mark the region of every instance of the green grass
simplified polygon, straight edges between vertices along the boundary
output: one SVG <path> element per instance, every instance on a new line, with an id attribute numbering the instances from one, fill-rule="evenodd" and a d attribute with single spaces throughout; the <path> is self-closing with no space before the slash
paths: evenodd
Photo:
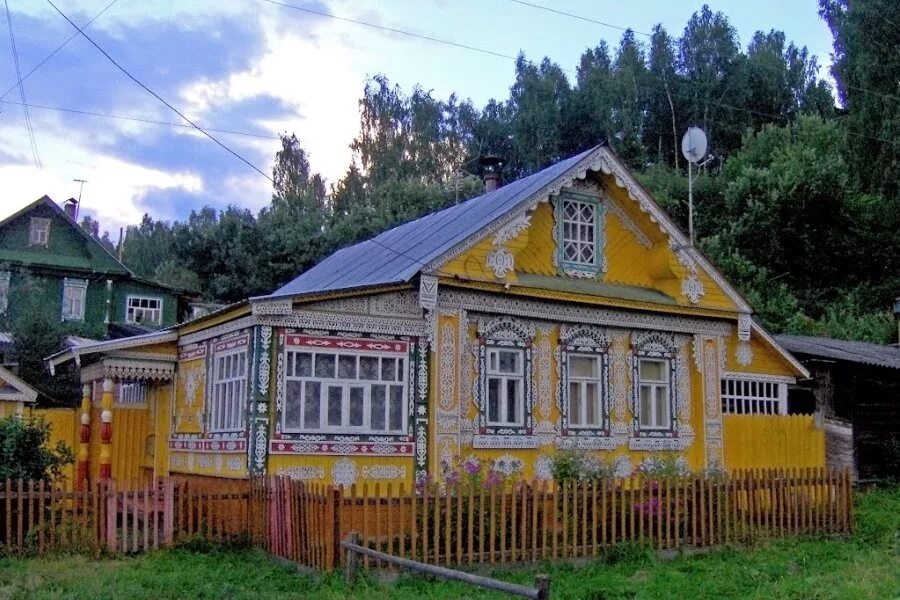
<path id="1" fill-rule="evenodd" d="M 651 553 L 629 547 L 613 549 L 603 560 L 579 566 L 561 565 L 494 571 L 493 576 L 529 585 L 537 572 L 551 574 L 553 599 L 669 598 L 900 598 L 900 488 L 866 493 L 857 498 L 857 534 L 849 540 L 810 537 L 760 544 L 746 549 L 728 549 L 661 560 Z M 134 558 L 95 560 L 74 556 L 61 556 L 39 560 L 0 559 L 0 600 L 24 598 L 46 599 L 55 598 L 97 599 L 110 598 L 310 598 L 333 600 L 350 598 L 389 599 L 510 598 L 458 584 L 405 575 L 392 583 L 381 583 L 369 577 L 348 590 L 338 575 L 316 576 L 298 574 L 294 568 L 270 560 L 264 553 L 255 550 L 213 549 L 205 552 L 179 549 L 158 552 Z"/>

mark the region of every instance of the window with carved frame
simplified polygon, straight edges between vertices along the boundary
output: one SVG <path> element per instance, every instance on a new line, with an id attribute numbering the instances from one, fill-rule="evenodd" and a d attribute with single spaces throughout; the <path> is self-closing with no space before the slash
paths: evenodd
<path id="1" fill-rule="evenodd" d="M 634 432 L 636 437 L 677 437 L 677 408 L 678 404 L 676 374 L 676 347 L 672 335 L 657 333 L 643 333 L 633 335 L 632 346 L 632 411 L 634 418 Z"/>
<path id="2" fill-rule="evenodd" d="M 604 270 L 604 260 L 603 256 L 604 236 L 603 226 L 605 209 L 599 197 L 587 194 L 565 191 L 558 199 L 556 205 L 556 218 L 557 260 L 560 270 L 566 274 L 581 277 L 593 277 Z"/>
<path id="3" fill-rule="evenodd" d="M 243 432 L 246 422 L 246 413 L 249 390 L 249 359 L 248 354 L 249 338 L 245 336 L 239 338 L 224 340 L 215 345 L 212 359 L 213 369 L 213 376 L 210 388 L 210 407 L 207 428 L 210 433 L 236 433 Z"/>
<path id="4" fill-rule="evenodd" d="M 534 326 L 511 318 L 502 317 L 479 323 L 479 333 L 476 365 L 478 376 L 475 388 L 475 399 L 479 409 L 476 447 L 483 443 L 486 448 L 496 436 L 530 436 L 533 431 L 533 380 L 532 347 L 534 336 Z"/>
<path id="5" fill-rule="evenodd" d="M 607 333 L 599 328 L 588 326 L 562 326 L 560 330 L 560 343 L 557 361 L 559 387 L 558 391 L 561 414 L 561 431 L 564 436 L 593 437 L 609 435 L 610 423 L 609 345 Z"/>

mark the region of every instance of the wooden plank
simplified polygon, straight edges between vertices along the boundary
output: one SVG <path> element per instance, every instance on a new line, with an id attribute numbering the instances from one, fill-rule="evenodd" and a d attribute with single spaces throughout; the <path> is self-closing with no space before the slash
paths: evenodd
<path id="1" fill-rule="evenodd" d="M 587 506 L 589 497 L 588 494 L 588 481 L 581 481 L 581 519 L 576 519 L 576 520 L 582 531 L 581 540 L 581 556 L 588 556 L 588 529 Z"/>
<path id="2" fill-rule="evenodd" d="M 601 545 L 605 546 L 607 543 L 607 530 L 608 510 L 609 506 L 608 499 L 608 494 L 607 479 L 605 478 L 600 481 L 600 503 L 599 507 L 600 511 L 600 535 Z"/>
<path id="3" fill-rule="evenodd" d="M 620 521 L 620 537 L 621 541 L 628 541 L 626 523 L 626 500 L 625 479 L 621 479 L 618 481 L 619 487 L 619 499 Z"/>
<path id="4" fill-rule="evenodd" d="M 531 510 L 531 536 L 532 562 L 536 562 L 538 558 L 538 514 L 539 510 L 538 497 L 538 484 L 537 480 L 533 480 L 530 490 Z"/>
<path id="5" fill-rule="evenodd" d="M 473 495 L 474 489 L 474 482 L 470 481 L 468 487 L 467 510 L 467 561 L 470 566 L 473 564 L 475 552 L 474 539 L 474 499 Z"/>
<path id="6" fill-rule="evenodd" d="M 479 511 L 478 515 L 479 529 L 479 563 L 484 563 L 485 561 L 486 534 L 485 527 L 485 497 L 486 493 L 483 488 L 479 490 L 478 497 Z"/>
<path id="7" fill-rule="evenodd" d="M 595 480 L 590 481 L 591 493 L 591 533 L 592 555 L 596 558 L 599 553 L 597 534 L 598 532 L 598 509 L 599 511 L 597 486 L 598 482 Z"/>
<path id="8" fill-rule="evenodd" d="M 560 505 L 560 495 L 563 491 L 563 487 L 561 483 L 554 483 L 552 487 L 551 509 L 549 513 L 552 521 L 552 559 L 556 560 L 558 553 L 558 525 L 562 516 L 557 515 L 557 510 Z"/>
<path id="9" fill-rule="evenodd" d="M 20 477 L 17 481 L 17 493 L 16 497 L 17 509 L 17 529 L 16 527 L 17 552 L 23 551 L 24 533 L 23 529 L 24 525 L 23 521 L 24 517 L 24 511 L 23 507 L 24 503 L 24 494 L 23 481 Z"/>
<path id="10" fill-rule="evenodd" d="M 13 522 L 12 516 L 13 512 L 12 505 L 13 487 L 11 479 L 7 479 L 4 486 L 5 508 L 5 526 L 6 534 L 4 539 L 6 543 L 7 552 L 11 552 L 13 536 L 13 530 L 12 526 Z"/>
<path id="11" fill-rule="evenodd" d="M 634 510 L 635 500 L 638 484 L 634 475 L 631 475 L 628 479 L 628 501 L 629 523 L 629 536 L 631 541 L 637 540 L 637 525 L 636 521 L 637 515 L 637 511 Z"/>
<path id="12" fill-rule="evenodd" d="M 445 565 L 449 566 L 452 561 L 452 499 L 453 495 L 451 489 L 447 488 L 444 491 L 444 504 L 445 508 L 444 513 L 444 559 Z"/>
<path id="13" fill-rule="evenodd" d="M 635 512 L 633 504 L 632 511 L 633 513 L 637 513 L 638 527 L 638 538 L 640 543 L 643 544 L 645 535 L 644 526 L 645 528 L 646 515 L 645 511 L 646 503 L 645 495 L 646 487 L 643 482 L 639 481 L 637 492 L 638 497 L 637 506 L 639 510 Z"/>
<path id="14" fill-rule="evenodd" d="M 541 504 L 541 514 L 540 518 L 541 526 L 541 541 L 542 539 L 541 558 L 546 561 L 549 552 L 548 543 L 549 527 L 548 522 L 548 518 L 550 515 L 550 510 L 548 506 L 547 490 L 548 486 L 548 482 L 545 480 L 541 482 L 540 498 Z"/>
<path id="15" fill-rule="evenodd" d="M 516 562 L 517 558 L 517 510 L 518 500 L 516 487 L 514 486 L 510 493 L 510 545 L 509 550 L 510 558 L 510 562 Z"/>
<path id="16" fill-rule="evenodd" d="M 491 564 L 495 564 L 496 557 L 495 553 L 496 547 L 496 523 L 497 519 L 496 508 L 496 495 L 495 490 L 496 486 L 491 486 L 490 495 L 490 502 L 489 521 L 490 525 L 489 550 L 489 560 Z"/>
<path id="17" fill-rule="evenodd" d="M 560 487 L 562 495 L 562 557 L 565 558 L 569 556 L 568 538 L 569 520 L 569 498 L 572 487 L 571 481 L 563 484 Z"/>
<path id="18" fill-rule="evenodd" d="M 505 489 L 502 489 L 500 493 L 500 535 L 499 560 L 501 563 L 505 561 L 505 556 L 507 548 L 506 527 L 507 520 L 506 503 L 507 493 Z"/>
<path id="19" fill-rule="evenodd" d="M 523 482 L 521 489 L 521 501 L 520 512 L 521 534 L 519 538 L 521 546 L 521 562 L 528 560 L 528 527 L 529 521 L 528 517 L 527 504 L 530 493 L 531 487 Z"/>

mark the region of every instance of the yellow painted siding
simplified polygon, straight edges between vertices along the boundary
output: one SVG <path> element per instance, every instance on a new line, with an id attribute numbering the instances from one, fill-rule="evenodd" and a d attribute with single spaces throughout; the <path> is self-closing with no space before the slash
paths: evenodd
<path id="1" fill-rule="evenodd" d="M 657 285 L 653 275 L 648 267 L 653 261 L 654 249 L 643 246 L 631 231 L 627 230 L 618 216 L 608 211 L 607 213 L 605 230 L 606 242 L 604 253 L 607 259 L 607 271 L 603 280 L 611 283 L 652 288 Z"/>
<path id="2" fill-rule="evenodd" d="M 50 446 L 56 446 L 60 440 L 64 443 L 77 455 L 78 443 L 78 414 L 75 408 L 35 408 L 30 411 L 30 416 L 43 419 L 50 425 Z M 64 466 L 63 473 L 66 489 L 72 490 L 75 477 L 75 464 Z"/>
<path id="3" fill-rule="evenodd" d="M 0 418 L 4 418 L 17 415 L 22 415 L 24 411 L 24 402 L 4 401 L 0 401 Z"/>
<path id="4" fill-rule="evenodd" d="M 114 406 L 112 426 L 112 479 L 121 482 L 142 480 L 144 476 L 143 467 L 146 463 L 146 458 L 148 447 L 148 427 L 150 420 L 149 409 L 144 405 L 132 407 Z"/>
<path id="5" fill-rule="evenodd" d="M 825 441 L 824 430 L 816 427 L 814 415 L 724 415 L 723 420 L 725 439 L 725 465 L 728 470 L 751 468 L 790 467 L 822 467 L 825 463 Z"/>
<path id="6" fill-rule="evenodd" d="M 553 260 L 553 244 L 548 244 L 547 240 L 553 240 L 553 230 L 555 226 L 555 220 L 552 206 L 548 203 L 540 203 L 533 212 L 531 216 L 530 233 L 527 244 L 516 257 L 515 267 L 518 271 L 527 273 L 552 276 L 558 272 Z"/>
<path id="7" fill-rule="evenodd" d="M 777 375 L 796 377 L 800 375 L 796 368 L 792 365 L 769 343 L 754 331 L 749 342 L 752 355 L 752 359 L 749 365 L 740 365 L 737 360 L 737 351 L 739 343 L 736 330 L 726 340 L 726 369 L 730 371 L 743 372 L 758 374 Z"/>

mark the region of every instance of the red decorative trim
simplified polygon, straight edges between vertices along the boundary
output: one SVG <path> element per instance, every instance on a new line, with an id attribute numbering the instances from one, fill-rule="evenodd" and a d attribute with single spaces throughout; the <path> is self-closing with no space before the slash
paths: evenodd
<path id="1" fill-rule="evenodd" d="M 220 453 L 245 453 L 247 450 L 247 442 L 245 438 L 235 439 L 179 439 L 173 438 L 168 441 L 169 450 L 180 451 Z"/>
<path id="2" fill-rule="evenodd" d="M 414 446 L 413 441 L 397 442 L 346 442 L 328 441 L 322 442 L 290 441 L 285 440 L 270 442 L 270 454 L 337 455 L 405 456 L 413 456 Z"/>
<path id="3" fill-rule="evenodd" d="M 241 337 L 229 339 L 215 344 L 214 349 L 215 352 L 222 352 L 247 347 L 249 344 L 249 336 L 246 335 Z"/>
<path id="4" fill-rule="evenodd" d="M 84 491 L 87 482 L 89 470 L 89 465 L 88 461 L 79 461 L 77 467 L 77 489 L 80 491 Z"/>
<path id="5" fill-rule="evenodd" d="M 408 354 L 409 345 L 407 341 L 354 338 L 325 337 L 290 334 L 285 336 L 285 345 L 290 348 L 304 347 L 316 349 L 326 349 L 360 351 L 369 351 L 404 355 Z"/>
<path id="6" fill-rule="evenodd" d="M 79 441 L 82 443 L 89 443 L 90 439 L 90 424 L 81 424 L 79 431 Z"/>
<path id="7" fill-rule="evenodd" d="M 101 443 L 111 443 L 111 423 L 103 422 L 101 425 L 100 429 Z"/>
<path id="8" fill-rule="evenodd" d="M 178 361 L 185 361 L 205 357 L 207 352 L 206 344 L 199 344 L 189 345 L 179 349 L 178 356 Z"/>
<path id="9" fill-rule="evenodd" d="M 111 464 L 107 464 L 101 463 L 99 466 L 99 473 L 100 479 L 105 480 L 109 480 L 111 477 Z"/>

